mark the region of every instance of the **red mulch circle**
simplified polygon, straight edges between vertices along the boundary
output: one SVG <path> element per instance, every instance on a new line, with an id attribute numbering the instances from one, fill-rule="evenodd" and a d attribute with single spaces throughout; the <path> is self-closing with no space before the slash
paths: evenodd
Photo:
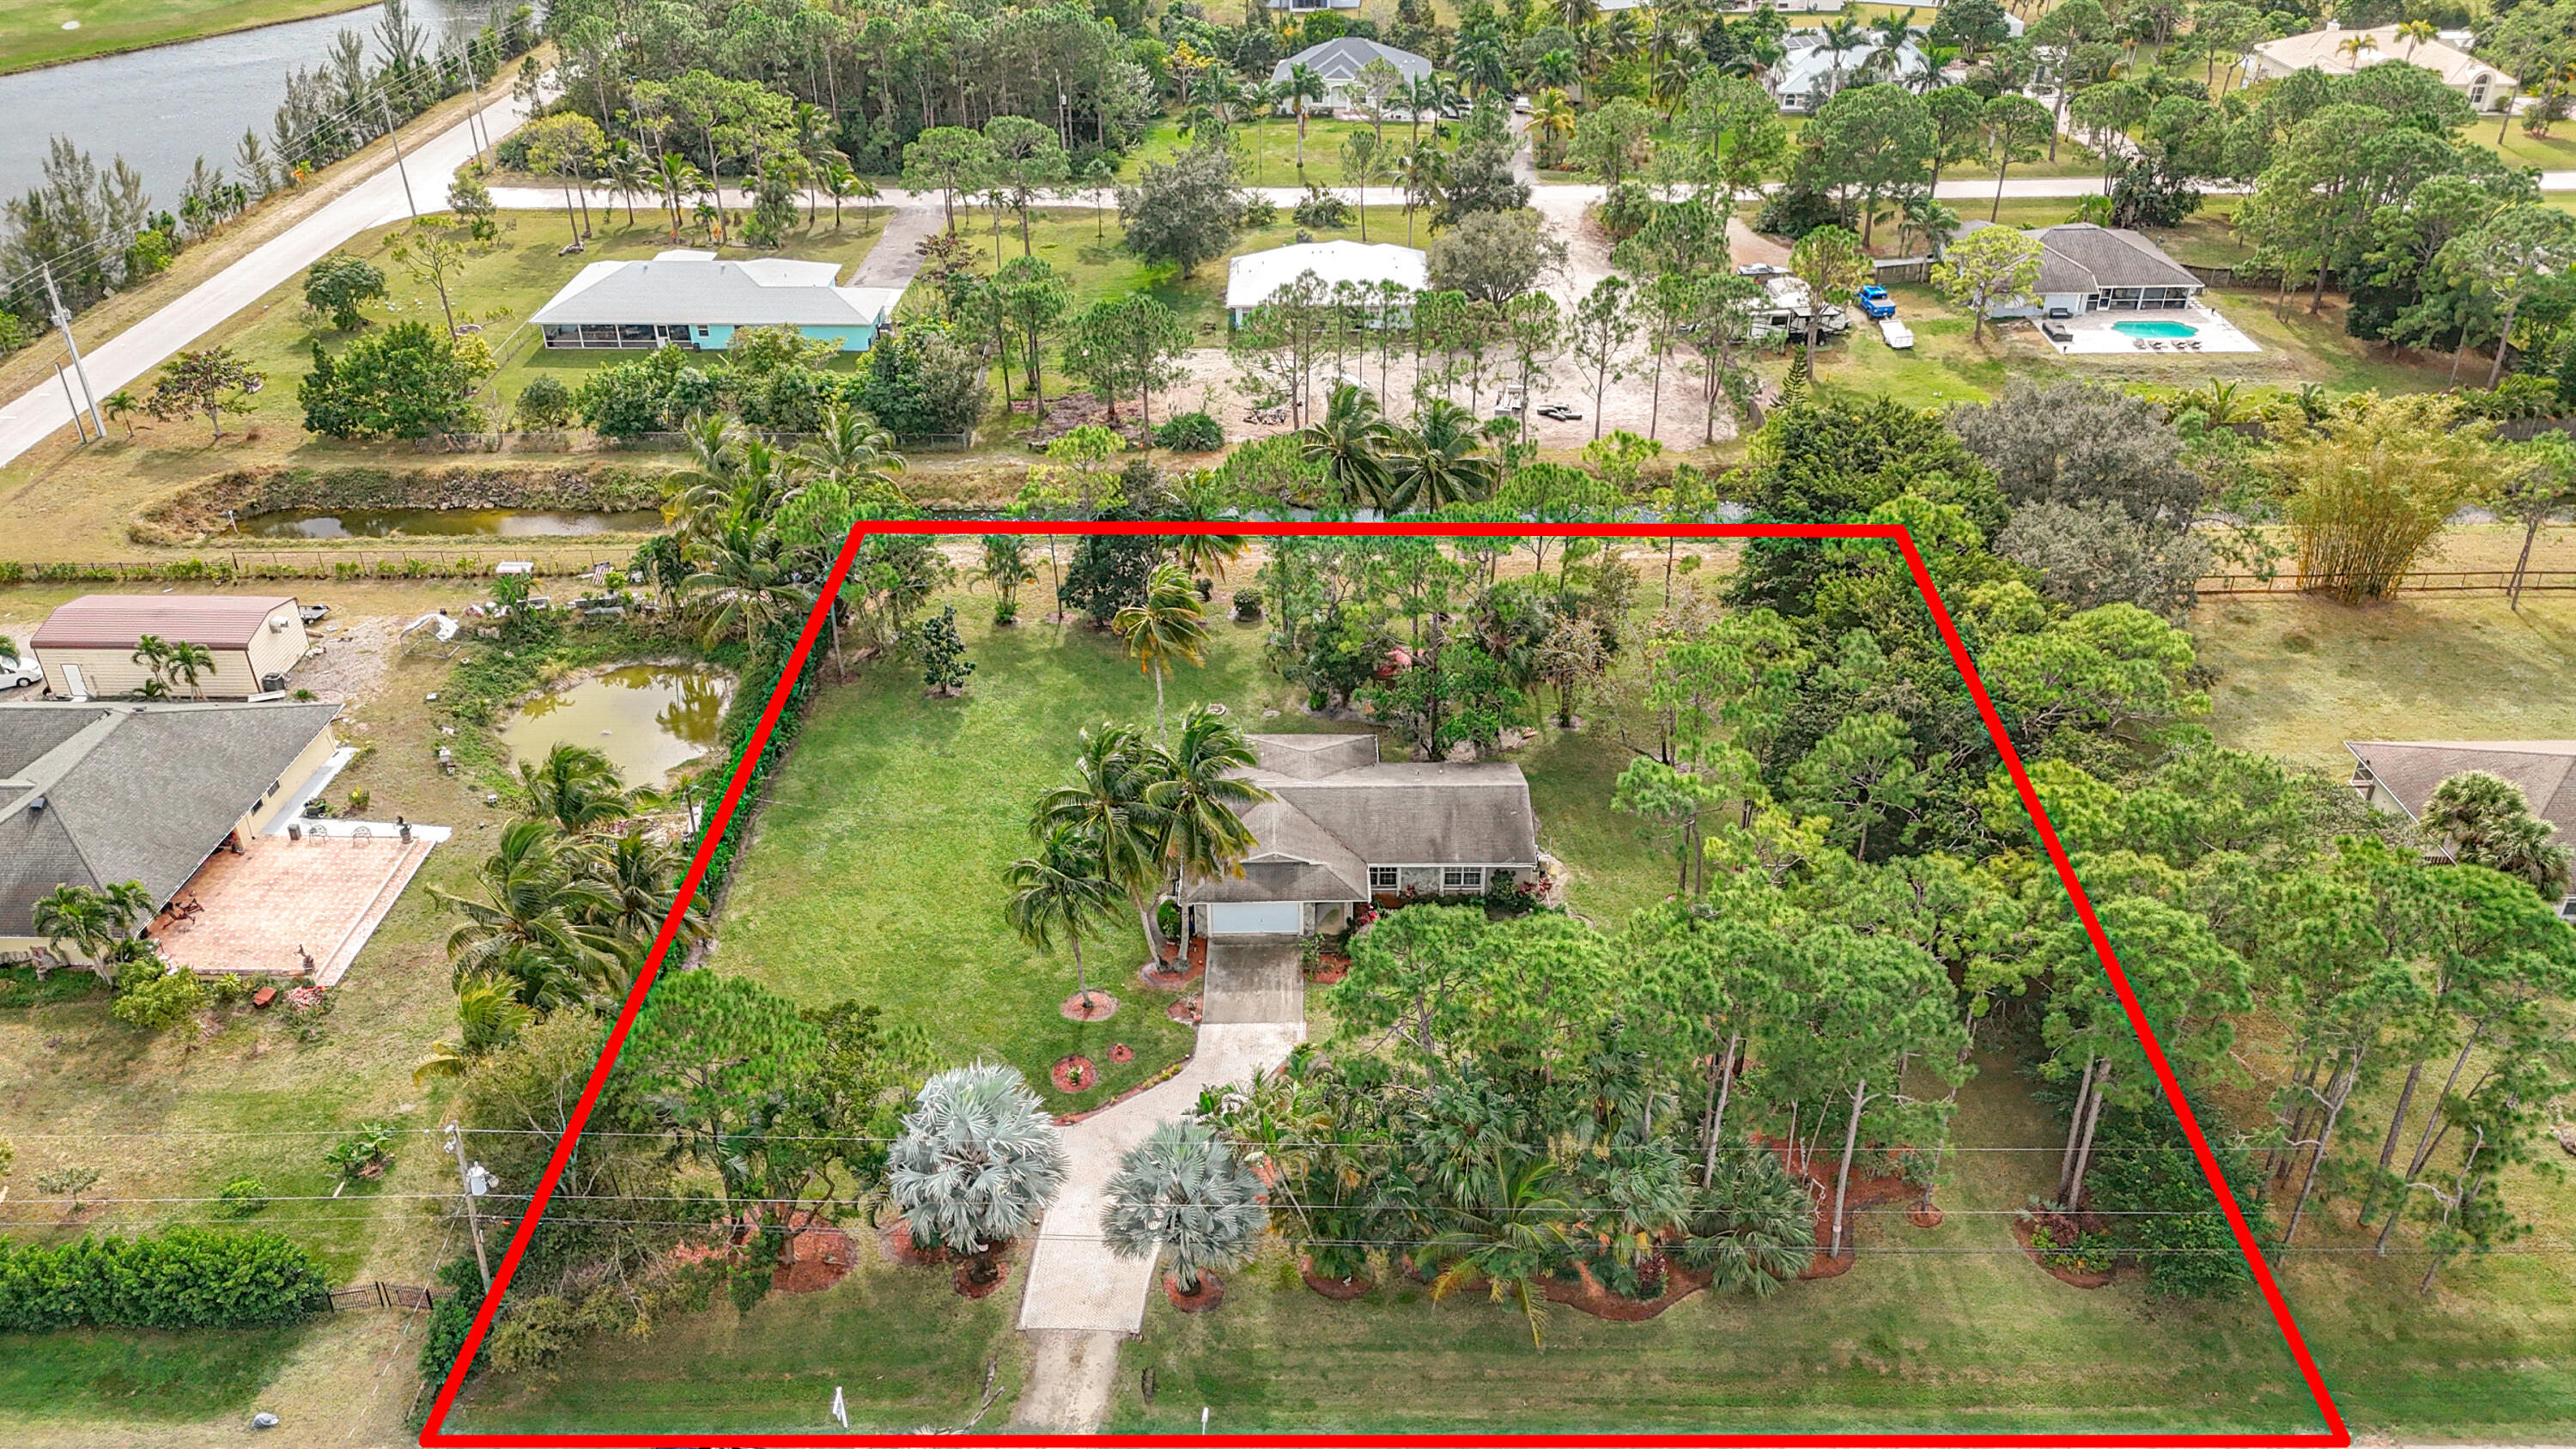
<path id="1" fill-rule="evenodd" d="M 1088 1057 L 1077 1054 L 1060 1058 L 1050 1069 L 1050 1080 L 1059 1092 L 1076 1093 L 1089 1090 L 1098 1085 L 1099 1077 L 1096 1066 Z"/>
<path id="2" fill-rule="evenodd" d="M 1173 1003 L 1165 1009 L 1167 1016 L 1173 1021 L 1192 1026 L 1199 1024 L 1201 1013 L 1200 997 L 1196 994 Z"/>
<path id="3" fill-rule="evenodd" d="M 1817 1205 L 1813 1233 L 1818 1248 L 1811 1263 L 1796 1276 L 1802 1281 L 1834 1277 L 1850 1270 L 1856 1261 L 1856 1235 L 1853 1231 L 1853 1221 L 1862 1210 L 1912 1200 L 1916 1208 L 1909 1210 L 1909 1222 L 1923 1206 L 1923 1189 L 1899 1174 L 1871 1177 L 1853 1174 L 1844 1193 L 1844 1237 L 1842 1254 L 1837 1258 L 1826 1251 L 1832 1240 L 1832 1214 L 1839 1157 L 1819 1154 L 1801 1170 L 1788 1144 L 1764 1135 L 1756 1137 L 1762 1145 L 1778 1154 L 1793 1176 L 1803 1177 L 1813 1187 Z M 1936 1208 L 1933 1223 L 1939 1222 Z"/>
<path id="4" fill-rule="evenodd" d="M 2109 1271 L 2098 1272 L 2052 1266 L 2043 1259 L 2033 1245 L 2031 1223 L 2017 1219 L 2012 1226 L 2013 1234 L 2027 1256 L 2044 1271 L 2067 1285 L 2082 1289 L 2096 1289 L 2109 1285 L 2114 1279 L 2116 1273 Z"/>
<path id="5" fill-rule="evenodd" d="M 1221 1304 L 1225 1295 L 1224 1283 L 1216 1273 L 1203 1271 L 1199 1276 L 1200 1282 L 1199 1291 L 1195 1294 L 1185 1294 L 1180 1290 L 1176 1275 L 1166 1274 L 1163 1281 L 1163 1288 L 1168 1299 L 1176 1310 L 1189 1314 L 1203 1313 L 1212 1310 Z"/>
<path id="6" fill-rule="evenodd" d="M 1007 1280 L 1010 1264 L 1006 1259 L 994 1258 L 992 1265 L 992 1274 L 989 1281 L 977 1281 L 977 1265 L 973 1260 L 963 1261 L 952 1274 L 952 1287 L 959 1296 L 972 1300 L 984 1298 L 1001 1288 Z"/>
<path id="7" fill-rule="evenodd" d="M 945 1248 L 920 1249 L 914 1245 L 907 1220 L 898 1216 L 877 1234 L 880 1248 L 891 1263 L 912 1266 L 932 1266 L 950 1261 Z"/>
<path id="8" fill-rule="evenodd" d="M 1115 1064 L 1126 1064 L 1133 1061 L 1135 1054 L 1132 1048 L 1123 1043 L 1114 1043 L 1108 1050 L 1109 1059 Z"/>
<path id="9" fill-rule="evenodd" d="M 1323 985 L 1338 984 L 1347 977 L 1352 965 L 1350 958 L 1344 954 L 1328 950 L 1320 954 L 1317 965 L 1307 978 L 1312 984 Z"/>
<path id="10" fill-rule="evenodd" d="M 1066 999 L 1060 1006 L 1060 1013 L 1065 1019 L 1078 1022 L 1089 1022 L 1107 1019 L 1118 1010 L 1118 1003 L 1115 997 L 1104 991 L 1093 989 L 1086 994 L 1079 991 Z"/>
<path id="11" fill-rule="evenodd" d="M 1634 1300 L 1612 1293 L 1595 1279 L 1588 1269 L 1577 1265 L 1578 1282 L 1569 1284 L 1552 1278 L 1543 1282 L 1542 1291 L 1549 1300 L 1601 1319 L 1617 1322 L 1639 1322 L 1651 1319 L 1709 1284 L 1711 1276 L 1691 1272 L 1676 1265 L 1666 1264 L 1663 1271 L 1663 1288 L 1658 1297 L 1650 1300 Z"/>
<path id="12" fill-rule="evenodd" d="M 846 1276 L 854 1267 L 858 1250 L 849 1236 L 837 1227 L 813 1222 L 788 1240 L 780 1263 L 773 1270 L 772 1289 L 784 1293 L 805 1293 L 826 1289 Z M 810 1214 L 797 1215 L 811 1223 Z"/>
<path id="13" fill-rule="evenodd" d="M 1140 968 L 1138 975 L 1141 982 L 1150 989 L 1165 991 L 1179 990 L 1200 979 L 1205 973 L 1207 942 L 1205 937 L 1193 939 L 1190 959 L 1185 967 L 1177 959 L 1177 942 L 1171 943 L 1159 954 Z"/>
<path id="14" fill-rule="evenodd" d="M 1908 1221 L 1911 1226 L 1924 1229 L 1937 1228 L 1944 1220 L 1944 1212 L 1938 1207 L 1927 1200 L 1908 1212 Z"/>
<path id="15" fill-rule="evenodd" d="M 1330 1301 L 1345 1302 L 1355 1300 L 1374 1290 L 1377 1285 L 1374 1279 L 1363 1276 L 1340 1279 L 1323 1278 L 1311 1271 L 1310 1260 L 1301 1260 L 1300 1280 L 1312 1291 Z"/>

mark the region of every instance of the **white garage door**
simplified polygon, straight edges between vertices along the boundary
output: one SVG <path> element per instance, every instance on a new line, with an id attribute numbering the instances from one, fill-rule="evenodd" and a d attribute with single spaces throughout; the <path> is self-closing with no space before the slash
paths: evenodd
<path id="1" fill-rule="evenodd" d="M 1257 902 L 1253 903 L 1217 903 L 1210 906 L 1209 933 L 1212 937 L 1251 935 L 1295 935 L 1301 932 L 1303 907 L 1301 902 Z"/>

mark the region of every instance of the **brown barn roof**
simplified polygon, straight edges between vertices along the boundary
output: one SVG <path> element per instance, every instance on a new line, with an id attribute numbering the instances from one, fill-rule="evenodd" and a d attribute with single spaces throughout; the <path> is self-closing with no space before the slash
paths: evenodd
<path id="1" fill-rule="evenodd" d="M 53 612 L 33 636 L 32 645 L 40 653 L 47 649 L 131 649 L 144 633 L 213 648 L 245 649 L 278 607 L 295 603 L 287 596 L 89 595 L 62 605 Z"/>

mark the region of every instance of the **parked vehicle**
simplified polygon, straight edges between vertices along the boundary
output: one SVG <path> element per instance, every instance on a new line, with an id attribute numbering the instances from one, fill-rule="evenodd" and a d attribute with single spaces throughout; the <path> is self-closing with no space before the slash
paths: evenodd
<path id="1" fill-rule="evenodd" d="M 1878 323 L 1884 341 L 1891 349 L 1908 350 L 1914 346 L 1914 336 L 1908 326 L 1890 316 Z"/>
<path id="2" fill-rule="evenodd" d="M 1536 409 L 1537 415 L 1561 422 L 1581 421 L 1584 415 L 1561 403 L 1550 403 Z"/>
<path id="3" fill-rule="evenodd" d="M 12 689 L 41 682 L 43 676 L 42 669 L 32 657 L 22 658 L 0 653 L 0 690 Z"/>
<path id="4" fill-rule="evenodd" d="M 1874 320 L 1892 319 L 1896 314 L 1896 305 L 1884 286 L 1873 284 L 1860 289 L 1857 299 L 1866 316 Z"/>
<path id="5" fill-rule="evenodd" d="M 319 623 L 331 613 L 333 607 L 326 603 L 299 604 L 298 611 L 301 621 L 308 627 Z"/>

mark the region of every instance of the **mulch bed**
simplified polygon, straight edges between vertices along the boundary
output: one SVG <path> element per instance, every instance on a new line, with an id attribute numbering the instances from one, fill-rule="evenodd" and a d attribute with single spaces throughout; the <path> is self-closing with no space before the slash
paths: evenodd
<path id="1" fill-rule="evenodd" d="M 1108 1050 L 1108 1055 L 1113 1064 L 1126 1064 L 1133 1061 L 1135 1054 L 1132 1048 L 1123 1043 L 1113 1043 Z"/>
<path id="2" fill-rule="evenodd" d="M 857 1248 L 849 1236 L 838 1227 L 814 1221 L 810 1213 L 798 1213 L 790 1221 L 791 1226 L 803 1228 L 787 1241 L 779 1264 L 773 1269 L 772 1288 L 781 1293 L 804 1293 L 824 1290 L 841 1280 L 855 1267 Z"/>
<path id="3" fill-rule="evenodd" d="M 1922 1187 L 1906 1180 L 1901 1174 L 1870 1177 L 1855 1171 L 1844 1194 L 1844 1248 L 1839 1258 L 1828 1253 L 1833 1231 L 1832 1212 L 1839 1157 L 1820 1154 L 1801 1171 L 1789 1144 L 1765 1135 L 1756 1139 L 1777 1154 L 1792 1174 L 1806 1179 L 1815 1189 L 1817 1206 L 1814 1235 L 1818 1248 L 1812 1262 L 1797 1275 L 1801 1281 L 1834 1277 L 1850 1270 L 1856 1261 L 1856 1238 L 1852 1222 L 1861 1211 L 1911 1201 L 1907 1221 L 1917 1227 L 1933 1227 L 1940 1221 L 1939 1210 L 1930 1206 Z M 1922 1220 L 1928 1211 L 1931 1221 Z"/>
<path id="4" fill-rule="evenodd" d="M 978 1264 L 972 1261 L 960 1263 L 952 1275 L 952 1286 L 957 1295 L 971 1300 L 984 1298 L 999 1290 L 1007 1280 L 1011 1266 L 1008 1260 L 995 1257 L 992 1262 L 989 1280 L 978 1280 Z"/>
<path id="5" fill-rule="evenodd" d="M 1060 1006 L 1060 1015 L 1065 1019 L 1077 1022 L 1089 1022 L 1107 1019 L 1118 1011 L 1118 1003 L 1115 997 L 1104 991 L 1093 989 L 1086 993 L 1078 992 L 1067 998 Z"/>
<path id="6" fill-rule="evenodd" d="M 1096 1065 L 1086 1056 L 1075 1054 L 1058 1059 L 1050 1069 L 1050 1080 L 1059 1092 L 1076 1093 L 1087 1091 L 1098 1085 L 1099 1075 Z"/>
<path id="7" fill-rule="evenodd" d="M 1709 1286 L 1711 1275 L 1695 1273 L 1674 1264 L 1664 1264 L 1662 1293 L 1652 1300 L 1635 1300 L 1615 1294 L 1599 1283 L 1586 1267 L 1577 1266 L 1578 1282 L 1568 1283 L 1552 1278 L 1543 1282 L 1543 1293 L 1551 1301 L 1604 1320 L 1618 1322 L 1639 1322 L 1654 1318 L 1674 1304 Z"/>
<path id="8" fill-rule="evenodd" d="M 907 1219 L 898 1215 L 878 1233 L 879 1247 L 889 1262 L 907 1266 L 932 1266 L 949 1262 L 949 1254 L 945 1248 L 920 1249 L 913 1243 Z"/>
<path id="9" fill-rule="evenodd" d="M 1185 1294 L 1180 1290 L 1176 1275 L 1166 1274 L 1163 1280 L 1163 1288 L 1167 1298 L 1175 1309 L 1185 1314 L 1196 1314 L 1211 1311 L 1222 1303 L 1226 1292 L 1221 1278 L 1213 1272 L 1202 1272 L 1199 1276 L 1199 1291 L 1195 1294 Z"/>
<path id="10" fill-rule="evenodd" d="M 2084 1289 L 2099 1289 L 2114 1281 L 2116 1274 L 2113 1270 L 2095 1271 L 2055 1266 L 2047 1262 L 2035 1247 L 2033 1239 L 2033 1224 L 2025 1219 L 2016 1218 L 2012 1225 L 2013 1235 L 2027 1256 L 2044 1271 L 2068 1286 Z"/>
<path id="11" fill-rule="evenodd" d="M 1312 984 L 1328 986 L 1338 984 L 1346 978 L 1352 966 L 1351 957 L 1341 952 L 1327 949 L 1320 952 L 1316 963 L 1307 973 L 1306 979 Z"/>
<path id="12" fill-rule="evenodd" d="M 1175 1022 L 1195 1026 L 1199 1024 L 1201 1017 L 1201 998 L 1197 993 L 1173 1003 L 1165 1009 L 1167 1016 Z"/>
<path id="13" fill-rule="evenodd" d="M 1204 951 L 1194 949 L 1192 963 L 1187 970 L 1177 969 L 1177 963 L 1168 955 L 1147 963 L 1139 969 L 1138 978 L 1145 987 L 1159 991 L 1179 991 L 1202 979 L 1205 971 Z"/>
<path id="14" fill-rule="evenodd" d="M 1930 1203 L 1928 1199 L 1909 1211 L 1907 1220 L 1911 1226 L 1924 1229 L 1937 1228 L 1944 1220 L 1944 1213 L 1940 1208 Z"/>
<path id="15" fill-rule="evenodd" d="M 1374 1279 L 1360 1275 L 1340 1279 L 1320 1277 L 1312 1270 L 1312 1258 L 1301 1255 L 1299 1262 L 1301 1280 L 1311 1291 L 1331 1301 L 1344 1302 L 1355 1300 L 1374 1290 L 1377 1285 Z"/>

